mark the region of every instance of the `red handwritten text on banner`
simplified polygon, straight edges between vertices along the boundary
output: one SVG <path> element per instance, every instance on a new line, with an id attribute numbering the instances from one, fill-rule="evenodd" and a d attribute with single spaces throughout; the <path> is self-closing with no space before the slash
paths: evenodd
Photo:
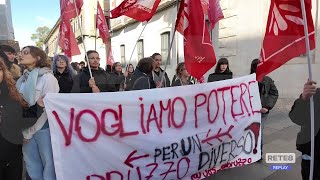
<path id="1" fill-rule="evenodd" d="M 140 91 L 92 94 L 67 94 L 49 94 L 45 99 L 46 108 L 49 119 L 57 178 L 62 180 L 67 179 L 105 180 L 114 179 L 201 179 L 209 176 L 221 170 L 252 163 L 260 159 L 260 115 L 259 111 L 261 107 L 257 83 L 254 75 L 248 76 L 231 80 L 190 86 L 177 87 Z"/>

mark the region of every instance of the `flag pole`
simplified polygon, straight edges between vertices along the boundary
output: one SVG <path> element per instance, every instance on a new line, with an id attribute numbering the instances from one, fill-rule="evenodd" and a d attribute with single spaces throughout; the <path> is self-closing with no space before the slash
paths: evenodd
<path id="1" fill-rule="evenodd" d="M 300 0 L 301 4 L 302 13 L 304 24 L 305 40 L 306 44 L 306 48 L 308 64 L 309 79 L 311 82 L 312 78 L 312 74 L 311 59 L 310 51 L 309 36 L 307 24 L 307 20 L 306 13 L 305 4 L 304 0 Z M 310 106 L 311 124 L 311 154 L 310 169 L 310 173 L 309 180 L 313 180 L 314 164 L 314 145 L 315 141 L 314 130 L 314 102 L 313 95 L 310 99 Z"/>
<path id="2" fill-rule="evenodd" d="M 164 80 L 165 75 L 169 60 L 170 60 L 170 56 L 173 45 L 173 42 L 175 38 L 175 34 L 177 29 L 177 26 L 175 25 L 173 33 L 173 36 L 171 40 L 168 53 L 165 65 L 163 76 L 161 78 L 160 84 L 161 88 Z M 178 8 L 178 15 L 180 10 L 179 9 L 181 8 L 180 5 L 180 0 L 176 3 L 179 3 L 177 4 Z"/>
<path id="3" fill-rule="evenodd" d="M 96 51 L 97 39 L 97 23 L 94 24 L 96 24 L 95 29 L 95 49 Z M 97 19 L 97 16 L 96 17 Z"/>
<path id="4" fill-rule="evenodd" d="M 166 71 L 168 64 L 169 61 L 171 56 L 170 53 L 171 55 L 171 49 L 172 51 L 173 44 L 175 37 L 176 29 L 176 25 L 173 32 L 173 34 L 170 44 L 168 53 L 166 61 L 164 71 L 162 72 L 164 72 L 161 78 L 160 84 L 162 88 L 162 83 L 163 83 Z"/>
<path id="5" fill-rule="evenodd" d="M 147 24 L 146 24 L 138 37 L 137 41 L 136 42 L 130 57 L 128 64 L 130 64 L 131 61 L 135 50 L 138 42 L 139 41 L 141 37 L 143 32 L 144 32 L 145 29 L 149 22 L 148 20 L 147 23 Z"/>
<path id="6" fill-rule="evenodd" d="M 129 65 L 132 59 L 134 52 L 136 48 L 137 44 L 141 37 L 143 32 L 144 32 L 145 29 L 149 22 L 148 20 L 147 23 L 147 24 L 146 24 L 138 37 L 137 41 L 136 42 L 132 52 L 128 63 L 126 66 L 125 72 L 126 71 L 128 71 L 128 67 L 130 67 L 128 65 Z M 124 84 L 126 84 L 127 77 L 126 79 L 125 77 Z"/>
<path id="7" fill-rule="evenodd" d="M 92 74 L 91 68 L 90 65 L 87 54 L 87 52 L 86 48 L 83 34 L 82 29 L 82 22 L 80 26 L 80 20 L 78 11 L 76 3 L 76 0 L 73 0 L 74 4 L 77 17 L 78 23 L 77 22 L 78 26 L 78 27 L 80 30 L 82 40 L 85 53 L 85 58 L 87 62 L 90 75 L 91 79 L 93 77 Z"/>

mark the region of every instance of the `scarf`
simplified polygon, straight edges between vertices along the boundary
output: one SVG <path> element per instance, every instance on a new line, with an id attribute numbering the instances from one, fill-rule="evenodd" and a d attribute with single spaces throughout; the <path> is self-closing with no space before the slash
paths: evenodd
<path id="1" fill-rule="evenodd" d="M 36 91 L 36 86 L 38 78 L 42 76 L 47 73 L 51 73 L 50 69 L 45 67 L 46 68 L 34 68 L 32 71 L 26 70 L 23 75 L 19 78 L 16 84 L 17 89 L 21 95 L 22 95 L 24 100 L 28 103 L 30 107 L 34 105 L 35 105 L 37 100 L 35 99 Z"/>

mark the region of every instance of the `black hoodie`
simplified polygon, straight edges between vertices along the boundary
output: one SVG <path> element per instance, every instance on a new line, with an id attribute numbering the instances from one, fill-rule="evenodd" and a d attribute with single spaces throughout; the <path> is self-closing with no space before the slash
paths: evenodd
<path id="1" fill-rule="evenodd" d="M 226 71 L 222 73 L 214 73 L 210 74 L 208 78 L 208 82 L 212 82 L 224 80 L 231 79 L 233 78 L 233 73 L 231 71 L 227 72 Z"/>
<path id="2" fill-rule="evenodd" d="M 91 69 L 92 72 L 92 76 L 94 77 L 95 82 L 97 86 L 100 90 L 100 92 L 115 92 L 116 90 L 115 84 L 110 74 L 109 74 L 104 70 L 101 68 L 100 68 L 97 70 Z M 92 89 L 93 88 L 89 87 L 89 83 L 90 75 L 89 70 L 87 67 L 83 69 L 83 71 L 74 78 L 74 83 L 73 87 L 72 92 L 88 93 L 92 93 Z"/>
<path id="3" fill-rule="evenodd" d="M 123 86 L 123 85 L 125 78 L 123 73 L 113 72 L 110 74 L 115 84 L 116 90 L 119 91 L 121 86 Z"/>
<path id="4" fill-rule="evenodd" d="M 131 79 L 127 88 L 127 90 L 138 90 L 149 89 L 156 88 L 156 86 L 153 80 L 152 79 L 151 75 L 144 73 L 137 67 L 133 74 L 132 73 Z"/>
<path id="5" fill-rule="evenodd" d="M 310 117 L 311 119 L 310 112 L 310 102 L 308 99 L 307 101 L 303 100 L 301 96 L 294 103 L 291 110 L 289 114 L 290 119 L 296 124 L 302 127 L 301 128 L 301 129 L 297 136 L 296 144 L 297 150 L 298 150 L 304 154 L 310 155 L 311 149 L 311 142 L 310 144 L 311 138 L 311 124 Z M 317 93 L 314 96 L 314 103 L 315 111 L 314 117 L 315 123 L 313 128 L 315 129 L 315 162 L 315 167 L 319 167 L 320 163 L 320 135 L 319 131 L 320 127 L 320 110 L 319 112 L 320 104 L 320 89 L 317 89 Z"/>
<path id="6" fill-rule="evenodd" d="M 68 72 L 67 67 L 63 73 L 61 73 L 58 71 L 55 72 L 54 75 L 58 81 L 59 85 L 60 88 L 59 93 L 70 93 L 71 90 L 73 86 L 73 79 L 72 75 Z"/>

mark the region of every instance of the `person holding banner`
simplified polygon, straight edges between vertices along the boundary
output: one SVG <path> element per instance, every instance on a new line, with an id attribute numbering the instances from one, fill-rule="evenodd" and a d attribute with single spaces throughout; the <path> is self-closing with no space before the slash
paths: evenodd
<path id="1" fill-rule="evenodd" d="M 144 58 L 140 60 L 133 74 L 129 83 L 129 85 L 126 90 L 139 90 L 156 88 L 154 81 L 150 78 L 150 74 L 152 73 L 154 60 L 151 58 Z"/>
<path id="2" fill-rule="evenodd" d="M 178 64 L 176 70 L 176 74 L 178 78 L 172 83 L 172 86 L 179 86 L 190 85 L 194 84 L 189 80 L 190 75 L 187 71 L 185 65 L 185 64 L 186 63 L 182 62 Z"/>
<path id="3" fill-rule="evenodd" d="M 310 136 L 311 132 L 310 111 L 310 99 L 313 95 L 314 100 L 315 114 L 315 127 L 311 127 L 315 129 L 315 146 L 314 153 L 315 151 L 314 164 L 314 171 L 313 180 L 320 180 L 320 170 L 319 172 L 320 164 L 320 135 L 319 131 L 320 125 L 320 111 L 318 110 L 320 107 L 320 88 L 315 87 L 316 83 L 315 81 L 309 81 L 305 83 L 303 91 L 299 98 L 295 100 L 294 104 L 291 109 L 289 116 L 292 121 L 293 122 L 301 127 L 301 129 L 297 136 L 296 144 L 296 148 L 302 153 L 301 172 L 303 180 L 309 180 L 310 170 L 311 139 Z"/>
<path id="4" fill-rule="evenodd" d="M 34 46 L 27 46 L 22 49 L 22 59 L 20 63 L 26 66 L 27 69 L 17 82 L 16 86 L 19 92 L 23 97 L 23 99 L 27 102 L 29 107 L 27 113 L 24 113 L 24 117 L 36 118 L 37 120 L 35 124 L 22 131 L 24 139 L 23 150 L 24 159 L 26 164 L 27 171 L 31 179 L 38 179 L 55 180 L 56 178 L 53 159 L 50 134 L 49 125 L 44 107 L 43 99 L 47 93 L 59 93 L 59 85 L 57 80 L 51 72 L 50 65 L 47 60 L 47 56 L 45 52 L 39 48 Z"/>
<path id="5" fill-rule="evenodd" d="M 155 62 L 155 66 L 152 72 L 152 76 L 153 80 L 155 83 L 157 88 L 166 87 L 170 87 L 170 81 L 166 72 L 163 72 L 165 71 L 161 69 L 162 56 L 158 53 L 155 53 L 151 56 Z M 160 84 L 163 76 L 165 76 L 164 81 L 163 79 L 162 85 Z"/>
<path id="6" fill-rule="evenodd" d="M 267 119 L 269 112 L 275 105 L 279 96 L 278 91 L 275 85 L 273 80 L 270 78 L 271 77 L 265 76 L 262 81 L 258 82 L 259 88 L 260 97 L 262 106 L 262 109 L 260 110 L 261 114 L 261 132 L 263 138 L 263 134 L 264 124 Z M 258 63 L 258 59 L 254 59 L 251 64 L 250 74 L 256 73 Z M 261 143 L 261 156 L 262 154 L 263 140 Z"/>
<path id="7" fill-rule="evenodd" d="M 116 90 L 115 84 L 113 79 L 111 75 L 107 73 L 104 69 L 100 68 L 100 59 L 99 54 L 97 51 L 93 50 L 88 50 L 87 54 L 89 61 L 89 65 L 83 69 L 81 73 L 77 75 L 74 79 L 74 85 L 72 91 L 72 92 L 89 93 L 110 92 L 115 92 Z M 89 66 L 90 67 L 91 69 L 93 78 L 90 78 Z"/>

